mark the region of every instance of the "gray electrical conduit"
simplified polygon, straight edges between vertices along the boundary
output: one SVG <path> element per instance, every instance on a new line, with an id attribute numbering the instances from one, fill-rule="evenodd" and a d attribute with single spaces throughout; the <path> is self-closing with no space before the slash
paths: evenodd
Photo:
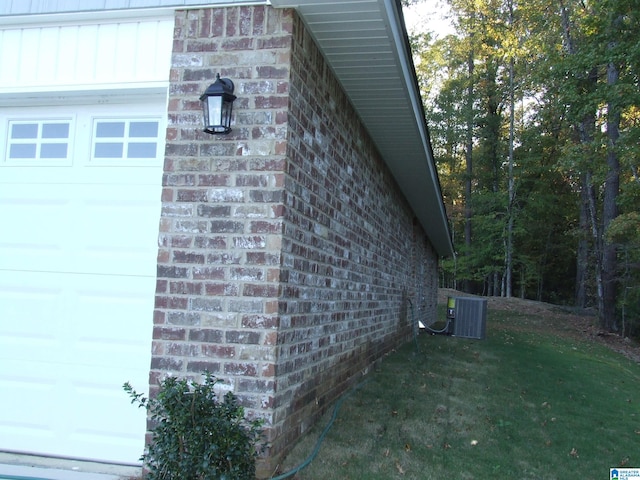
<path id="1" fill-rule="evenodd" d="M 308 466 L 316 457 L 320 449 L 325 437 L 336 419 L 343 402 L 351 395 L 367 383 L 371 379 L 368 378 L 358 384 L 351 390 L 341 397 L 338 401 L 335 406 L 330 420 L 319 437 L 312 452 L 303 463 L 291 470 L 275 477 L 271 477 L 271 480 L 284 480 L 294 475 Z M 419 348 L 417 339 L 418 331 L 418 323 L 415 318 L 415 314 L 411 300 L 408 297 L 408 301 L 412 312 L 414 341 L 415 341 L 416 350 L 419 354 Z M 442 333 L 448 328 L 448 321 L 447 324 L 442 331 L 435 331 L 427 327 L 425 328 L 434 333 Z"/>
<path id="2" fill-rule="evenodd" d="M 425 323 L 424 328 L 431 333 L 436 334 L 444 333 L 448 331 L 449 325 L 452 319 L 447 318 L 447 321 L 443 329 L 439 330 L 433 329 L 428 326 Z M 415 319 L 415 314 L 411 300 L 407 299 L 411 307 L 414 327 L 414 338 L 416 342 L 416 349 L 418 349 L 417 338 L 417 333 L 418 323 Z"/>

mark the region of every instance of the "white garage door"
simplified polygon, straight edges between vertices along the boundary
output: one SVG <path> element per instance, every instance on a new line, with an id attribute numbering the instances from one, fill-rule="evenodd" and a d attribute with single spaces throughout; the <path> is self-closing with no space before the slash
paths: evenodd
<path id="1" fill-rule="evenodd" d="M 130 380 L 138 390 L 145 390 L 149 372 L 165 120 L 165 104 L 156 102 L 142 104 L 0 109 L 0 353 L 0 450 L 136 464 L 144 448 L 145 412 L 131 405 L 121 385 Z"/>

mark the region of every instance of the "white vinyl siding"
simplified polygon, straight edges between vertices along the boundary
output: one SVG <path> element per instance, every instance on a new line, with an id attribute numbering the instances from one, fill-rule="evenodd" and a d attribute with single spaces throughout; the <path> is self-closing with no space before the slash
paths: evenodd
<path id="1" fill-rule="evenodd" d="M 166 83 L 168 79 L 172 44 L 173 16 L 167 18 L 149 19 L 142 21 L 120 20 L 109 23 L 89 23 L 81 25 L 50 25 L 0 28 L 0 92 L 18 93 L 38 89 L 57 89 L 66 91 L 78 88 L 97 90 L 106 86 L 118 86 L 129 87 L 152 83 Z"/>

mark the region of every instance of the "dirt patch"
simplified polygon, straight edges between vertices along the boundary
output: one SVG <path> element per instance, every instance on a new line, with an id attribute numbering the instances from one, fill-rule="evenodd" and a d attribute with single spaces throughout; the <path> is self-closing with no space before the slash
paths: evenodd
<path id="1" fill-rule="evenodd" d="M 561 329 L 553 329 L 560 334 L 581 339 L 587 339 L 604 345 L 634 361 L 640 364 L 640 344 L 628 338 L 624 338 L 619 335 L 602 331 L 598 325 L 595 312 L 589 309 L 580 310 L 575 308 L 560 306 L 542 302 L 517 298 L 491 297 L 482 297 L 487 299 L 487 305 L 489 310 L 509 311 L 531 315 L 540 316 L 542 325 L 547 329 L 562 325 Z M 438 304 L 446 304 L 448 296 L 479 297 L 451 289 L 438 289 Z"/>

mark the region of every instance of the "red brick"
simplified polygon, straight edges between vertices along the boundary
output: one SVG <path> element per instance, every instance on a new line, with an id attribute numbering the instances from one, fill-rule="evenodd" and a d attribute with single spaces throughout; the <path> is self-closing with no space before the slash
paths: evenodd
<path id="1" fill-rule="evenodd" d="M 211 329 L 192 329 L 189 333 L 189 340 L 196 342 L 215 343 L 219 343 L 223 340 L 224 335 L 223 331 L 219 330 Z"/>
<path id="2" fill-rule="evenodd" d="M 176 201 L 181 202 L 207 202 L 207 190 L 189 189 L 178 189 Z"/>
<path id="3" fill-rule="evenodd" d="M 287 107 L 289 100 L 288 96 L 256 96 L 254 101 L 257 109 L 275 109 L 279 108 L 283 109 Z"/>
<path id="4" fill-rule="evenodd" d="M 201 295 L 203 291 L 203 284 L 198 282 L 178 281 L 170 281 L 169 284 L 169 293 L 173 294 L 196 295 Z"/>
<path id="5" fill-rule="evenodd" d="M 188 269 L 183 267 L 170 266 L 158 265 L 157 270 L 157 278 L 188 278 Z"/>
<path id="6" fill-rule="evenodd" d="M 220 370 L 221 366 L 219 362 L 211 361 L 189 361 L 186 368 L 187 372 L 194 372 L 199 373 L 208 372 L 212 374 L 217 374 Z"/>
<path id="7" fill-rule="evenodd" d="M 202 346 L 202 353 L 204 356 L 217 358 L 224 359 L 228 359 L 236 357 L 236 351 L 235 346 L 228 346 L 218 345 L 206 344 Z"/>
<path id="8" fill-rule="evenodd" d="M 153 334 L 153 338 L 157 340 L 172 340 L 177 341 L 186 339 L 186 331 L 184 328 L 162 327 L 154 327 Z"/>
<path id="9" fill-rule="evenodd" d="M 261 333 L 254 331 L 227 331 L 225 335 L 225 339 L 227 343 L 233 343 L 248 344 L 259 345 L 260 341 Z"/>
<path id="10" fill-rule="evenodd" d="M 188 252 L 180 250 L 174 250 L 173 255 L 172 262 L 175 263 L 201 264 L 205 264 L 205 258 L 204 254 L 200 253 Z"/>
<path id="11" fill-rule="evenodd" d="M 205 286 L 205 291 L 207 295 L 214 296 L 238 296 L 239 290 L 239 286 L 234 283 L 207 283 Z"/>
<path id="12" fill-rule="evenodd" d="M 199 174 L 198 177 L 198 186 L 226 186 L 230 184 L 230 175 L 226 174 Z"/>
<path id="13" fill-rule="evenodd" d="M 254 297 L 274 297 L 278 296 L 279 290 L 278 285 L 260 284 L 245 284 L 241 293 L 245 296 Z"/>
<path id="14" fill-rule="evenodd" d="M 160 309 L 181 310 L 186 310 L 188 305 L 188 299 L 182 297 L 160 296 L 156 296 L 155 301 L 155 307 Z"/>
<path id="15" fill-rule="evenodd" d="M 257 376 L 258 372 L 257 365 L 253 364 L 241 363 L 224 363 L 224 373 L 234 375 L 249 376 L 253 377 Z"/>
<path id="16" fill-rule="evenodd" d="M 260 234 L 261 233 L 274 234 L 278 234 L 282 233 L 283 229 L 283 224 L 279 221 L 252 221 L 250 223 L 249 232 L 254 233 Z"/>

